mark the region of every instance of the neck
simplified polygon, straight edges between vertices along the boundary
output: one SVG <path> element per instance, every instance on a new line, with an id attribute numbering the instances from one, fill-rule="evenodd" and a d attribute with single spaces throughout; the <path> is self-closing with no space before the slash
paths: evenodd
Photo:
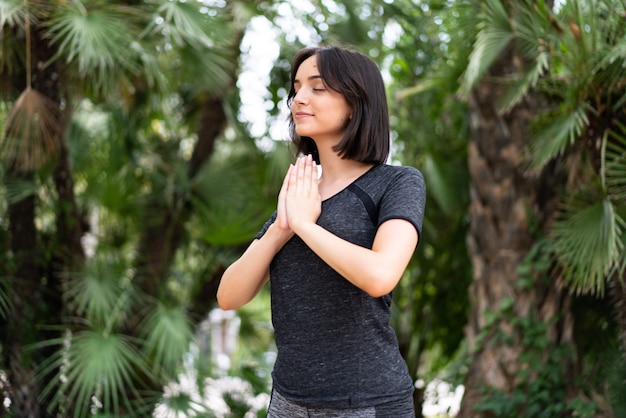
<path id="1" fill-rule="evenodd" d="M 355 160 L 343 159 L 335 152 L 331 150 L 318 150 L 320 159 L 320 164 L 322 168 L 322 175 L 319 184 L 320 192 L 323 198 L 331 196 L 340 190 L 346 187 L 372 167 L 372 164 L 363 163 Z"/>

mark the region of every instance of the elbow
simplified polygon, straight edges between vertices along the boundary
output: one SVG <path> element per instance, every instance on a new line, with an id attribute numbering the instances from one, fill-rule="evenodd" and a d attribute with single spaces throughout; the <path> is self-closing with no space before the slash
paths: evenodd
<path id="1" fill-rule="evenodd" d="M 399 277 L 397 277 L 389 272 L 383 271 L 375 272 L 368 279 L 365 286 L 362 289 L 370 296 L 374 298 L 378 298 L 386 295 L 390 293 L 395 287 L 399 281 Z"/>
<path id="2" fill-rule="evenodd" d="M 218 304 L 219 308 L 225 311 L 234 310 L 238 309 L 240 307 L 236 305 L 235 304 L 226 302 L 221 300 L 218 297 Z"/>
<path id="3" fill-rule="evenodd" d="M 224 304 L 226 303 L 220 302 L 218 299 L 218 304 L 219 308 L 225 311 L 234 310 L 236 310 L 238 307 L 234 305 Z"/>
<path id="4" fill-rule="evenodd" d="M 394 289 L 390 288 L 381 286 L 371 286 L 371 287 L 365 290 L 367 294 L 373 298 L 379 298 L 388 294 Z"/>
<path id="5" fill-rule="evenodd" d="M 231 299 L 233 298 L 228 298 L 227 295 L 224 295 L 224 292 L 219 289 L 218 290 L 216 297 L 219 308 L 225 311 L 238 309 L 240 306 L 236 304 L 234 300 Z"/>

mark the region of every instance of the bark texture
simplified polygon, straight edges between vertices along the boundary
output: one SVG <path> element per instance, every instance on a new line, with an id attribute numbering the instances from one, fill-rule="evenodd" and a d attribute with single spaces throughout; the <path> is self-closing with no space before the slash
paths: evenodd
<path id="1" fill-rule="evenodd" d="M 35 222 L 38 199 L 34 193 L 9 204 L 9 243 L 15 262 L 12 275 L 13 302 L 6 326 L 6 333 L 2 340 L 8 342 L 9 364 L 7 376 L 12 404 L 11 411 L 14 417 L 38 417 L 45 413 L 45 406 L 39 398 L 41 385 L 44 380 L 37 369 L 49 353 L 48 349 L 26 350 L 28 346 L 36 342 L 56 337 L 53 331 L 46 331 L 45 325 L 61 323 L 62 305 L 60 283 L 62 272 L 66 270 L 75 255 L 82 253 L 80 242 L 80 222 L 74 211 L 61 211 L 57 220 L 57 231 L 60 254 L 54 255 L 55 260 L 48 269 L 44 261 L 46 257 L 42 243 L 46 238 L 39 235 Z M 51 105 L 50 112 L 61 116 L 61 100 L 59 92 L 59 76 L 55 65 L 45 65 L 55 52 L 36 26 L 31 29 L 32 43 L 31 58 L 32 88 L 45 97 Z M 77 208 L 73 197 L 72 180 L 68 169 L 62 176 L 64 185 L 69 185 L 71 193 L 59 190 L 59 207 Z M 7 177 L 36 183 L 35 172 L 11 167 Z M 63 140 L 63 121 L 60 117 L 58 125 L 46 133 L 60 144 Z M 69 166 L 66 153 L 59 158 L 59 166 Z M 64 172 L 57 168 L 56 173 Z"/>
<path id="2" fill-rule="evenodd" d="M 482 388 L 489 387 L 510 393 L 521 380 L 520 370 L 526 366 L 522 360 L 523 349 L 519 339 L 524 337 L 515 331 L 514 319 L 528 317 L 547 325 L 547 339 L 557 344 L 570 344 L 572 340 L 573 320 L 569 310 L 570 300 L 568 294 L 544 273 L 536 274 L 529 286 L 518 286 L 518 269 L 535 242 L 537 235 L 549 225 L 556 209 L 557 190 L 563 179 L 562 170 L 557 163 L 549 165 L 540 173 L 530 173 L 525 170 L 523 157 L 528 135 L 528 122 L 541 104 L 531 95 L 505 115 L 496 110 L 496 104 L 503 91 L 503 86 L 489 80 L 511 73 L 516 59 L 510 52 L 505 54 L 494 65 L 489 76 L 477 86 L 470 100 L 471 136 L 468 153 L 471 201 L 469 210 L 470 228 L 467 239 L 473 271 L 473 282 L 470 288 L 471 310 L 466 332 L 471 353 L 471 361 L 465 384 L 465 393 L 458 418 L 486 416 L 472 408 L 480 402 Z M 511 304 L 508 315 L 491 322 L 491 315 L 499 311 L 504 304 Z"/>

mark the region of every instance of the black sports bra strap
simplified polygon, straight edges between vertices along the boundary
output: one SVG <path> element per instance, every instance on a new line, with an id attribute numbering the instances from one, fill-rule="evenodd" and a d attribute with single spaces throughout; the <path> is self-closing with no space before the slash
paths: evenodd
<path id="1" fill-rule="evenodd" d="M 352 183 L 346 188 L 357 196 L 361 200 L 364 205 L 373 224 L 377 227 L 378 221 L 378 208 L 369 195 L 362 189 L 354 183 Z"/>

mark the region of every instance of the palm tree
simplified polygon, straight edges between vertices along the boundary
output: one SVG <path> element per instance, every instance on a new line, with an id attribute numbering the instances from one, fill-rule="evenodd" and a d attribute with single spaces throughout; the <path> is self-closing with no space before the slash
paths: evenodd
<path id="1" fill-rule="evenodd" d="M 453 370 L 458 354 L 462 349 L 469 301 L 467 289 L 471 281 L 471 271 L 465 245 L 468 224 L 466 211 L 469 201 L 467 182 L 467 146 L 468 126 L 467 105 L 448 93 L 444 88 L 429 90 L 415 95 L 415 88 L 407 88 L 426 74 L 433 72 L 440 61 L 440 52 L 445 44 L 439 34 L 443 32 L 456 30 L 453 20 L 436 4 L 422 3 L 420 8 L 410 1 L 396 1 L 385 6 L 385 14 L 400 26 L 401 34 L 393 44 L 387 45 L 386 58 L 392 80 L 389 84 L 390 110 L 393 122 L 394 142 L 397 151 L 395 158 L 401 162 L 422 169 L 427 185 L 427 205 L 420 243 L 406 276 L 394 292 L 397 309 L 395 317 L 402 353 L 407 360 L 412 377 L 423 384 L 416 387 L 414 402 L 417 416 L 421 416 L 427 388 L 435 379 L 443 379 L 455 385 L 459 378 Z M 419 80 L 416 88 L 423 88 Z"/>
<path id="2" fill-rule="evenodd" d="M 158 401 L 164 383 L 174 376 L 193 335 L 193 326 L 212 308 L 223 250 L 215 232 L 196 236 L 200 213 L 215 214 L 214 196 L 207 192 L 222 173 L 205 171 L 228 119 L 228 95 L 233 93 L 241 37 L 247 20 L 256 10 L 250 5 L 231 1 L 225 8 L 192 2 L 62 2 L 4 0 L 0 1 L 1 79 L 9 81 L 3 103 L 12 105 L 2 135 L 3 182 L 8 203 L 8 233 L 3 235 L 0 275 L 8 292 L 7 322 L 2 326 L 2 368 L 6 372 L 13 416 L 43 416 L 48 413 L 84 414 L 92 407 L 116 415 L 145 413 Z M 255 168 L 266 165 L 261 155 L 248 146 L 244 154 Z M 179 251 L 195 254 L 193 268 L 186 266 Z M 231 170 L 232 178 L 243 179 L 248 172 Z M 260 200 L 258 210 L 268 212 Z M 258 176 L 273 175 L 262 170 Z"/>
<path id="3" fill-rule="evenodd" d="M 575 295 L 589 293 L 602 297 L 607 286 L 612 295 L 617 318 L 623 328 L 624 221 L 624 143 L 622 102 L 624 97 L 623 6 L 615 2 L 566 2 L 555 10 L 550 2 L 491 2 L 455 2 L 445 17 L 456 30 L 448 32 L 446 63 L 433 69 L 427 78 L 405 93 L 410 94 L 437 88 L 455 92 L 468 102 L 472 128 L 468 151 L 471 196 L 468 247 L 475 275 L 470 291 L 472 304 L 467 337 L 472 350 L 461 416 L 475 416 L 483 411 L 501 416 L 533 415 L 532 408 L 542 408 L 543 414 L 569 410 L 565 403 L 580 393 L 571 378 L 581 372 L 571 356 L 575 348 L 571 307 Z M 491 388 L 491 405 L 484 404 L 484 394 Z M 539 386 L 543 378 L 554 382 L 549 386 Z M 541 391 L 555 396 L 542 399 Z"/>
<path id="4" fill-rule="evenodd" d="M 567 2 L 556 12 L 550 3 L 488 1 L 482 4 L 468 3 L 478 18 L 477 32 L 459 91 L 469 100 L 473 134 L 469 146 L 471 189 L 469 248 L 474 270 L 474 280 L 471 290 L 473 308 L 468 327 L 469 341 L 476 346 L 466 381 L 466 391 L 461 416 L 474 416 L 473 408 L 480 403 L 481 389 L 486 386 L 510 393 L 522 387 L 530 398 L 519 403 L 508 401 L 511 414 L 529 413 L 531 407 L 551 408 L 533 398 L 532 385 L 523 378 L 522 369 L 530 370 L 527 376 L 534 380 L 552 361 L 545 351 L 574 346 L 570 294 L 590 292 L 602 297 L 607 280 L 615 298 L 618 317 L 624 318 L 623 303 L 624 243 L 624 170 L 623 111 L 620 106 L 624 99 L 623 6 L 613 2 Z M 577 375 L 571 355 L 566 349 L 558 361 L 566 365 L 559 373 L 564 374 L 553 388 L 560 398 L 572 399 L 577 392 L 567 377 Z M 523 339 L 533 330 L 548 339 L 541 344 Z M 544 351 L 544 356 L 532 357 L 527 354 L 533 347 Z M 523 327 L 518 318 L 529 318 Z"/>

